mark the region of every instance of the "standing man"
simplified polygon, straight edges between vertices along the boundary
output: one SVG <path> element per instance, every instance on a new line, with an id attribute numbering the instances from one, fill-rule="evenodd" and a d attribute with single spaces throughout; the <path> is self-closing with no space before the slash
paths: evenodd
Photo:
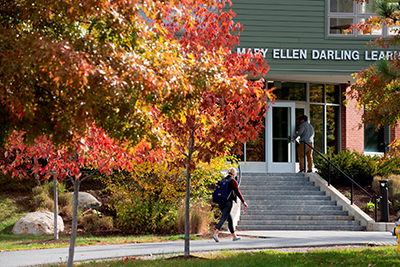
<path id="1" fill-rule="evenodd" d="M 291 141 L 295 141 L 299 136 L 300 138 L 300 143 L 298 149 L 298 156 L 299 160 L 300 170 L 299 172 L 305 172 L 304 159 L 304 141 L 308 143 L 311 146 L 313 146 L 314 130 L 313 126 L 312 125 L 308 123 L 308 118 L 306 115 L 302 115 L 299 119 L 300 119 L 300 125 L 299 130 L 294 136 Z M 313 164 L 312 159 L 312 151 L 311 147 L 307 146 L 306 145 L 307 167 L 307 173 L 311 173 L 312 171 Z"/>

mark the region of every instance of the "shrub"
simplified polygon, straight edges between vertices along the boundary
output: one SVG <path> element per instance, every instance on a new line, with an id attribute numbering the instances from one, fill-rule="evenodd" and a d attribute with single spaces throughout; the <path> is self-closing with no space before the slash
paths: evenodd
<path id="1" fill-rule="evenodd" d="M 337 154 L 330 153 L 331 161 L 334 164 L 345 173 L 349 176 L 353 176 L 353 180 L 361 186 L 372 185 L 373 177 L 379 173 L 379 166 L 381 165 L 382 159 L 378 156 L 374 156 L 364 155 L 357 152 L 353 150 L 352 153 L 349 149 L 345 149 L 347 150 L 341 151 Z M 331 183 L 335 185 L 347 185 L 351 182 L 335 168 L 331 165 Z M 328 180 L 328 164 L 325 160 L 318 156 L 316 156 L 314 160 L 315 168 L 317 168 L 319 173 L 324 179 Z M 325 155 L 326 159 L 329 156 Z"/>
<path id="2" fill-rule="evenodd" d="M 172 168 L 166 163 L 153 163 L 145 161 L 134 167 L 133 171 L 129 173 L 125 172 L 103 177 L 103 181 L 111 194 L 111 202 L 110 206 L 116 213 L 115 226 L 124 232 L 135 233 L 172 233 L 177 232 L 177 228 L 180 224 L 177 220 L 184 217 L 184 204 L 180 204 L 185 197 L 186 178 L 184 169 Z M 192 173 L 191 182 L 191 203 L 195 199 L 196 204 L 206 211 L 210 205 L 211 195 L 210 186 L 215 185 L 217 180 L 221 179 L 221 170 L 227 169 L 227 158 L 218 158 L 213 160 L 208 164 L 199 164 Z M 202 221 L 206 221 L 196 216 L 204 213 L 191 209 L 192 222 L 197 221 L 199 232 L 204 228 Z M 178 211 L 182 209 L 183 215 Z"/>
<path id="3" fill-rule="evenodd" d="M 400 156 L 397 154 L 392 154 L 388 153 L 383 157 L 380 165 L 378 171 L 377 175 L 388 178 L 387 177 L 390 175 L 400 175 Z"/>
<path id="4" fill-rule="evenodd" d="M 73 199 L 70 194 L 65 193 L 61 193 L 58 197 L 59 211 L 59 213 L 67 217 L 71 217 L 72 219 L 73 207 Z"/>
<path id="5" fill-rule="evenodd" d="M 211 206 L 208 204 L 200 200 L 198 200 L 192 204 L 190 208 L 190 223 L 189 221 L 190 229 L 190 234 L 203 234 L 207 233 L 210 229 L 209 228 L 210 223 L 213 219 L 213 214 L 211 210 Z M 185 229 L 185 206 L 183 202 L 179 206 L 178 217 L 176 221 L 176 228 L 179 234 L 183 234 Z"/>
<path id="6" fill-rule="evenodd" d="M 128 199 L 115 203 L 114 207 L 117 213 L 116 226 L 122 231 L 136 234 L 153 233 L 175 233 L 175 220 L 176 216 L 171 211 L 176 208 L 172 202 L 168 203 L 160 201 L 152 201 L 152 199 L 141 199 L 138 197 L 131 197 Z"/>
<path id="7" fill-rule="evenodd" d="M 53 212 L 54 210 L 54 190 L 53 186 L 54 186 L 53 182 L 45 181 L 43 185 L 37 186 L 32 189 L 33 196 L 31 202 L 36 208 L 36 210 L 47 210 Z M 67 201 L 64 199 L 69 198 L 65 188 L 65 184 L 59 182 L 57 187 L 59 200 L 58 204 L 58 210 L 62 210 L 65 206 L 70 205 L 72 208 L 72 201 Z"/>
<path id="8" fill-rule="evenodd" d="M 370 201 L 362 207 L 365 209 L 363 210 L 369 212 L 374 211 L 375 207 L 375 204 Z"/>
<path id="9" fill-rule="evenodd" d="M 153 163 L 146 161 L 136 165 L 131 173 L 119 173 L 112 176 L 104 176 L 103 180 L 107 187 L 111 195 L 111 208 L 116 211 L 116 219 L 115 224 L 121 231 L 132 233 L 169 233 L 175 231 L 175 225 L 177 205 L 178 200 L 184 195 L 185 181 L 181 170 L 177 169 L 169 172 L 167 163 Z"/>
<path id="10" fill-rule="evenodd" d="M 81 224 L 86 233 L 94 233 L 98 232 L 102 230 L 112 230 L 113 228 L 113 218 L 109 216 L 103 217 L 100 212 L 94 211 L 92 213 L 86 214 L 81 216 L 80 221 Z"/>

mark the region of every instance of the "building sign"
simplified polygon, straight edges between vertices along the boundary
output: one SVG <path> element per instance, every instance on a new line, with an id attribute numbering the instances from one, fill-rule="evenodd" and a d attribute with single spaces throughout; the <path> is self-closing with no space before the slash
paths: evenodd
<path id="1" fill-rule="evenodd" d="M 346 61 L 360 61 L 358 60 L 373 61 L 387 59 L 391 60 L 392 59 L 400 56 L 400 52 L 396 51 L 368 50 L 361 52 L 357 50 L 330 50 L 326 49 L 321 50 L 315 49 L 281 49 L 259 48 L 237 48 L 237 53 L 240 54 L 248 53 L 257 54 L 262 54 L 264 58 L 270 57 L 274 59 L 291 60 L 305 60 L 309 59 L 316 60 L 323 60 Z"/>

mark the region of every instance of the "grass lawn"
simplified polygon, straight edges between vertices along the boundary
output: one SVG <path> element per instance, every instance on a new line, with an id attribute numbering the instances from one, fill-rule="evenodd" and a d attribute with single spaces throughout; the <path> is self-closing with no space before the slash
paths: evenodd
<path id="1" fill-rule="evenodd" d="M 400 253 L 396 251 L 396 247 L 373 247 L 375 248 L 313 251 L 305 253 L 278 252 L 269 250 L 264 251 L 240 252 L 221 252 L 194 256 L 187 258 L 180 257 L 162 258 L 147 260 L 129 257 L 119 260 L 96 262 L 95 261 L 84 263 L 76 263 L 76 265 L 86 267 L 103 267 L 132 266 L 159 266 L 172 267 L 176 266 L 183 267 L 188 266 L 192 267 L 201 266 L 211 266 L 215 267 L 222 266 L 233 266 L 231 267 L 244 266 L 248 267 L 269 266 L 283 267 L 292 266 L 361 266 L 370 267 L 374 266 L 381 267 L 391 267 L 400 266 Z M 66 266 L 62 264 L 57 265 L 47 265 L 50 266 Z"/>

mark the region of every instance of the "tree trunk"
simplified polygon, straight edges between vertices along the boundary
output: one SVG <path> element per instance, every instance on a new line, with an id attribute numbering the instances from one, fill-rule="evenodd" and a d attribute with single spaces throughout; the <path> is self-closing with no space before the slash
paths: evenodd
<path id="1" fill-rule="evenodd" d="M 57 183 L 57 179 L 55 178 L 53 178 L 54 186 L 54 239 L 57 240 L 59 239 L 58 230 L 58 194 Z"/>
<path id="2" fill-rule="evenodd" d="M 184 255 L 189 257 L 190 253 L 190 201 L 190 190 L 191 176 L 190 169 L 191 159 L 194 143 L 194 137 L 192 134 L 189 139 L 189 149 L 187 157 L 187 165 L 186 180 L 187 178 L 186 185 L 185 207 L 185 234 Z"/>
<path id="3" fill-rule="evenodd" d="M 190 253 L 190 208 L 189 210 L 190 203 L 190 184 L 191 180 L 190 171 L 190 166 L 188 163 L 187 168 L 186 178 L 187 180 L 186 188 L 185 207 L 185 238 L 184 255 L 189 257 Z"/>
<path id="4" fill-rule="evenodd" d="M 72 267 L 73 265 L 74 251 L 76 239 L 77 230 L 77 226 L 78 216 L 77 217 L 78 211 L 78 198 L 79 192 L 80 180 L 78 179 L 74 179 L 76 180 L 72 180 L 74 185 L 73 207 L 72 223 L 71 234 L 68 261 L 67 267 Z"/>

